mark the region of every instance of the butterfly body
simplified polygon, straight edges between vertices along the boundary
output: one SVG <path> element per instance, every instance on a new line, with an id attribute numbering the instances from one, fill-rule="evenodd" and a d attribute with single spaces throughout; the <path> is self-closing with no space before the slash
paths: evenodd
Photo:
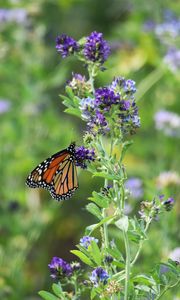
<path id="1" fill-rule="evenodd" d="M 68 148 L 56 153 L 39 164 L 30 174 L 27 178 L 26 183 L 29 187 L 33 188 L 37 188 L 41 187 L 46 189 L 50 191 L 51 196 L 57 200 L 64 200 L 70 198 L 78 187 L 77 174 L 76 166 L 75 151 L 75 143 L 72 143 Z"/>

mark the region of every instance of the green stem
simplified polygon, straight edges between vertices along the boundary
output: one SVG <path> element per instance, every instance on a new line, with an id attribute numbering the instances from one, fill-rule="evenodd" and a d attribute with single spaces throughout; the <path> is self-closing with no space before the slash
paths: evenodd
<path id="1" fill-rule="evenodd" d="M 178 280 L 175 284 L 170 286 L 166 286 L 162 292 L 155 300 L 159 300 L 168 290 L 174 287 L 180 283 L 180 280 Z"/>
<path id="2" fill-rule="evenodd" d="M 108 248 L 109 243 L 108 236 L 108 228 L 107 223 L 104 223 L 103 225 L 104 239 L 105 248 Z M 106 218 L 106 212 L 105 207 L 102 211 L 103 217 L 104 218 Z M 106 188 L 108 184 L 108 180 L 106 178 L 105 180 L 104 187 Z"/>
<path id="3" fill-rule="evenodd" d="M 88 70 L 89 76 L 89 82 L 90 82 L 93 94 L 95 94 L 94 81 L 94 77 L 95 77 L 94 75 L 94 71 L 92 67 L 90 68 L 89 66 Z"/>
<path id="4" fill-rule="evenodd" d="M 125 195 L 124 186 L 124 182 L 123 180 L 121 187 L 121 211 L 124 211 L 125 201 Z"/>
<path id="5" fill-rule="evenodd" d="M 121 201 L 122 203 L 121 199 L 118 187 L 118 182 L 117 184 L 116 180 L 114 180 L 113 183 L 116 196 L 117 202 L 117 210 L 119 210 L 121 216 L 122 212 L 122 208 Z"/>
<path id="6" fill-rule="evenodd" d="M 139 256 L 141 250 L 144 242 L 144 240 L 141 240 L 139 246 L 139 247 L 135 256 L 132 262 L 131 261 L 131 266 L 133 266 L 137 260 Z M 149 220 L 146 224 L 146 226 L 144 232 L 146 233 L 148 229 L 151 222 L 150 218 Z"/>
<path id="7" fill-rule="evenodd" d="M 123 231 L 124 240 L 125 246 L 126 255 L 126 259 L 125 276 L 125 289 L 124 300 L 128 300 L 129 287 L 130 273 L 130 248 L 129 241 L 128 237 L 127 232 Z"/>

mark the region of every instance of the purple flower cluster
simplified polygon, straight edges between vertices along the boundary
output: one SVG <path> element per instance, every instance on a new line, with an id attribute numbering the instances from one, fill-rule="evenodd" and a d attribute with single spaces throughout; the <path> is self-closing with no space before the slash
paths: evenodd
<path id="1" fill-rule="evenodd" d="M 103 34 L 98 32 L 94 31 L 86 38 L 86 42 L 84 46 L 84 55 L 86 58 L 86 59 L 95 63 L 103 64 L 107 59 L 110 53 L 110 48 L 108 44 L 103 38 Z"/>
<path id="2" fill-rule="evenodd" d="M 117 93 L 120 93 L 122 99 L 123 98 L 125 99 L 123 100 L 132 99 L 134 100 L 134 94 L 135 94 L 137 90 L 136 89 L 136 85 L 135 81 L 131 80 L 132 79 L 127 79 L 127 80 L 123 77 L 117 77 L 116 79 L 115 77 L 111 84 L 111 89 Z"/>
<path id="3" fill-rule="evenodd" d="M 141 179 L 133 177 L 129 179 L 125 182 L 125 186 L 128 190 L 129 188 L 130 193 L 132 197 L 132 198 L 137 199 L 138 199 L 142 198 L 143 194 L 142 183 Z"/>
<path id="4" fill-rule="evenodd" d="M 22 8 L 10 9 L 5 8 L 1 8 L 0 11 L 0 23 L 6 23 L 15 22 L 21 24 L 21 23 L 25 23 L 27 19 L 27 12 L 26 10 Z"/>
<path id="5" fill-rule="evenodd" d="M 164 58 L 164 61 L 172 72 L 178 72 L 176 71 L 180 70 L 180 50 L 175 48 L 176 47 L 170 47 L 168 51 Z"/>
<path id="6" fill-rule="evenodd" d="M 88 248 L 91 243 L 91 241 L 96 241 L 94 242 L 98 243 L 98 239 L 97 239 L 93 237 L 88 236 L 84 236 L 84 237 L 80 239 L 80 245 L 85 248 L 88 249 Z"/>
<path id="7" fill-rule="evenodd" d="M 50 264 L 48 264 L 48 266 L 50 269 L 51 274 L 50 276 L 54 279 L 58 279 L 62 276 L 67 276 L 67 277 L 71 275 L 72 273 L 72 267 L 67 262 L 62 259 L 58 257 L 53 257 Z"/>
<path id="8" fill-rule="evenodd" d="M 94 286 L 96 287 L 100 284 L 102 283 L 103 285 L 107 284 L 107 281 L 109 277 L 108 273 L 101 267 L 97 267 L 97 268 L 93 270 L 91 274 L 90 279 Z"/>
<path id="9" fill-rule="evenodd" d="M 166 11 L 164 15 L 164 19 L 162 23 L 156 24 L 155 28 L 154 26 L 155 33 L 162 43 L 167 44 L 169 44 L 169 39 L 174 39 L 179 36 L 180 32 L 180 19 L 177 18 L 173 13 L 169 11 L 169 12 Z"/>
<path id="10" fill-rule="evenodd" d="M 134 133 L 136 128 L 140 127 L 140 120 L 138 112 L 138 108 L 135 102 L 134 95 L 136 91 L 135 84 L 134 80 L 125 80 L 122 76 L 114 79 L 110 86 L 108 86 L 96 89 L 94 98 L 89 97 L 81 100 L 80 104 L 80 108 L 82 112 L 83 119 L 87 122 L 88 128 L 93 135 L 100 134 L 105 134 L 111 129 L 115 128 L 120 131 L 121 129 L 123 133 Z"/>
<path id="11" fill-rule="evenodd" d="M 87 167 L 86 161 L 91 162 L 89 161 L 94 161 L 95 159 L 95 153 L 94 149 L 88 149 L 83 146 L 82 146 L 75 148 L 75 153 L 76 165 L 79 166 L 84 169 L 85 168 Z"/>
<path id="12" fill-rule="evenodd" d="M 63 59 L 70 55 L 73 54 L 79 50 L 79 46 L 77 42 L 71 37 L 65 34 L 62 34 L 56 38 L 56 48 L 59 54 L 60 53 Z"/>
<path id="13" fill-rule="evenodd" d="M 159 130 L 163 131 L 165 135 L 170 136 L 174 136 L 179 137 L 180 135 L 180 116 L 177 114 L 169 111 L 163 110 L 159 110 L 161 111 L 156 112 L 155 117 L 154 115 L 155 125 L 156 129 Z"/>
<path id="14" fill-rule="evenodd" d="M 120 97 L 120 95 L 116 94 L 115 93 L 115 92 L 108 87 L 104 87 L 96 89 L 95 94 L 95 99 L 94 103 L 96 107 L 100 108 L 102 110 L 110 110 L 111 106 L 114 104 L 115 104 L 119 103 Z"/>
<path id="15" fill-rule="evenodd" d="M 108 43 L 103 38 L 103 34 L 98 32 L 94 31 L 87 37 L 86 38 L 84 43 L 81 42 L 80 44 L 71 37 L 66 35 L 67 34 L 62 34 L 56 38 L 56 47 L 57 51 L 61 54 L 62 58 L 65 58 L 70 55 L 78 52 L 80 60 L 81 59 L 86 60 L 87 64 L 92 63 L 99 65 L 102 65 L 107 59 L 110 53 L 110 47 Z"/>
<path id="16" fill-rule="evenodd" d="M 180 34 L 180 18 L 177 18 L 172 11 L 165 11 L 163 20 L 161 23 L 157 24 L 153 22 L 149 22 L 149 27 L 147 23 L 146 25 L 146 29 L 151 30 L 155 33 L 156 36 L 159 40 L 166 48 L 166 55 L 165 55 L 163 60 L 164 62 L 172 72 L 176 72 L 180 67 L 180 52 L 178 48 L 178 42 L 179 42 L 178 38 Z"/>
<path id="17" fill-rule="evenodd" d="M 144 25 L 144 29 L 147 31 L 154 31 L 155 34 L 160 41 L 164 44 L 168 45 L 172 44 L 172 40 L 174 40 L 179 36 L 180 32 L 180 19 L 176 17 L 172 11 L 165 11 L 164 14 L 163 19 L 161 23 L 156 23 L 152 20 L 148 20 Z"/>

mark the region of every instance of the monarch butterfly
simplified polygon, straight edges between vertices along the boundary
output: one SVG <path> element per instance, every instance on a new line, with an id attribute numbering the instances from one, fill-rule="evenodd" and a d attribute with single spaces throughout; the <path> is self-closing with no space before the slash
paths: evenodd
<path id="1" fill-rule="evenodd" d="M 26 183 L 29 187 L 34 188 L 42 187 L 48 190 L 53 198 L 57 200 L 64 200 L 70 198 L 78 187 L 77 172 L 76 168 L 75 149 L 75 143 L 71 143 L 69 147 L 61 151 L 56 153 L 39 164 L 30 174 L 27 178 Z"/>

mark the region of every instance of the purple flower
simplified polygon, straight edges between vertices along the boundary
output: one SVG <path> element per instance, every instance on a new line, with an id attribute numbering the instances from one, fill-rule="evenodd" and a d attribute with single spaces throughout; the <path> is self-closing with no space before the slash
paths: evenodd
<path id="1" fill-rule="evenodd" d="M 169 257 L 170 259 L 179 263 L 180 265 L 180 247 L 178 247 L 176 248 L 170 252 Z"/>
<path id="2" fill-rule="evenodd" d="M 138 108 L 135 101 L 133 101 L 131 107 L 131 114 L 132 128 L 135 129 L 140 127 L 140 120 Z"/>
<path id="3" fill-rule="evenodd" d="M 97 267 L 99 268 L 94 269 L 91 274 L 90 279 L 91 281 L 94 285 L 96 288 L 101 282 L 103 285 L 107 284 L 107 281 L 109 277 L 108 273 L 101 267 Z"/>
<path id="4" fill-rule="evenodd" d="M 57 279 L 62 276 L 67 276 L 67 277 L 71 275 L 72 273 L 72 267 L 67 262 L 62 259 L 58 257 L 53 257 L 50 264 L 48 264 L 48 266 L 50 269 L 51 275 L 50 275 L 53 279 Z"/>
<path id="5" fill-rule="evenodd" d="M 100 108 L 105 110 L 109 110 L 112 105 L 118 103 L 120 99 L 120 97 L 117 93 L 116 95 L 113 90 L 112 90 L 108 87 L 104 87 L 102 88 L 96 89 L 95 94 L 95 106 L 101 107 Z"/>
<path id="6" fill-rule="evenodd" d="M 157 111 L 154 117 L 155 122 L 155 126 L 157 130 L 162 130 L 166 136 L 175 136 L 179 137 L 180 135 L 180 117 L 178 114 L 171 112 L 163 110 Z"/>
<path id="7" fill-rule="evenodd" d="M 105 117 L 100 111 L 96 110 L 95 114 L 94 123 L 94 124 L 99 125 L 99 127 L 103 129 L 104 131 L 106 127 L 107 132 L 109 130 L 107 121 Z"/>
<path id="8" fill-rule="evenodd" d="M 94 98 L 88 97 L 89 98 L 85 98 L 80 101 L 80 108 L 82 112 L 82 118 L 86 120 L 90 120 L 93 114 L 95 106 L 94 102 Z"/>
<path id="9" fill-rule="evenodd" d="M 11 105 L 10 101 L 6 100 L 0 99 L 0 114 L 3 113 L 7 112 L 8 111 L 9 111 Z"/>
<path id="10" fill-rule="evenodd" d="M 164 58 L 164 63 L 166 63 L 169 68 L 172 72 L 178 72 L 176 71 L 180 70 L 180 50 L 175 48 L 170 48 Z"/>
<path id="11" fill-rule="evenodd" d="M 142 182 L 141 179 L 134 177 L 133 177 L 129 179 L 125 182 L 125 187 L 130 190 L 131 196 L 135 199 L 137 199 L 142 198 L 143 194 Z"/>
<path id="12" fill-rule="evenodd" d="M 0 23 L 6 22 L 6 23 L 10 22 L 23 23 L 26 21 L 27 17 L 27 12 L 26 10 L 22 8 L 12 9 L 4 9 L 6 8 L 2 9 L 1 7 L 0 12 Z"/>
<path id="13" fill-rule="evenodd" d="M 82 167 L 80 168 L 85 168 L 87 167 L 86 162 L 86 161 L 91 162 L 89 161 L 94 161 L 95 159 L 95 153 L 94 149 L 91 149 L 91 150 L 84 147 L 85 146 L 81 146 L 77 148 L 76 147 L 75 153 L 76 165 Z"/>
<path id="14" fill-rule="evenodd" d="M 135 130 L 140 127 L 140 119 L 138 111 L 138 108 L 134 100 L 131 104 L 131 105 L 130 109 L 125 111 L 125 112 L 120 108 L 121 110 L 119 114 L 119 119 L 118 121 L 120 125 L 120 127 L 124 135 L 129 133 L 131 134 L 133 134 L 137 131 Z"/>
<path id="15" fill-rule="evenodd" d="M 166 211 L 169 211 L 173 208 L 175 200 L 174 202 L 174 198 L 170 197 L 168 199 L 163 202 L 164 207 Z"/>
<path id="16" fill-rule="evenodd" d="M 155 33 L 160 40 L 162 42 L 165 44 L 169 44 L 171 39 L 174 39 L 178 37 L 180 33 L 180 19 L 176 18 L 173 14 L 173 13 L 169 11 L 168 13 L 166 12 L 164 16 L 164 20 L 163 22 L 156 25 L 155 28 Z"/>
<path id="17" fill-rule="evenodd" d="M 80 239 L 80 245 L 85 248 L 88 249 L 88 248 L 91 243 L 91 241 L 96 241 L 94 242 L 98 243 L 98 239 L 97 239 L 93 237 L 88 236 L 84 236 L 84 237 Z"/>
<path id="18" fill-rule="evenodd" d="M 57 51 L 61 54 L 62 58 L 65 58 L 70 55 L 73 54 L 79 50 L 79 46 L 77 42 L 71 37 L 66 35 L 67 34 L 62 34 L 56 38 L 56 47 Z"/>
<path id="19" fill-rule="evenodd" d="M 103 38 L 103 34 L 98 32 L 94 31 L 86 38 L 86 42 L 84 46 L 84 54 L 87 60 L 91 61 L 95 63 L 103 64 L 107 59 L 110 53 L 110 48 L 108 44 Z"/>
<path id="20" fill-rule="evenodd" d="M 127 79 L 127 80 L 123 77 L 115 77 L 110 86 L 111 89 L 116 93 L 120 94 L 121 98 L 121 100 L 132 99 L 134 99 L 134 95 L 136 91 L 136 85 L 135 81 L 131 80 L 132 79 Z"/>
<path id="21" fill-rule="evenodd" d="M 120 103 L 120 110 L 125 111 L 126 111 L 130 109 L 131 105 L 130 101 L 126 100 L 125 102 L 125 100 L 121 100 Z"/>

